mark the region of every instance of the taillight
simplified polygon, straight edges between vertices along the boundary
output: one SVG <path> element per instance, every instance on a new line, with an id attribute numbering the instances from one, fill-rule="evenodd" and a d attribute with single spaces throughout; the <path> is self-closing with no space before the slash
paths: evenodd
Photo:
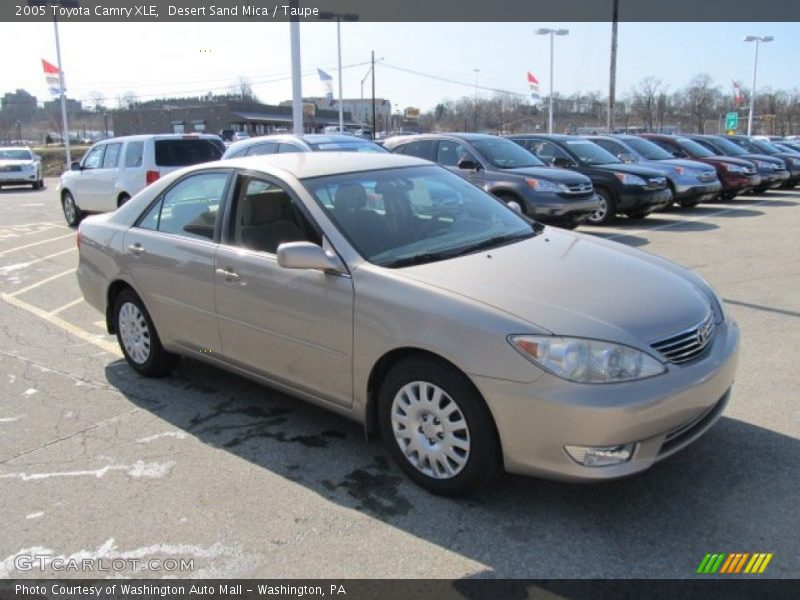
<path id="1" fill-rule="evenodd" d="M 159 179 L 160 175 L 161 174 L 157 171 L 153 170 L 150 170 L 146 171 L 146 185 L 148 185 L 154 182 Z"/>

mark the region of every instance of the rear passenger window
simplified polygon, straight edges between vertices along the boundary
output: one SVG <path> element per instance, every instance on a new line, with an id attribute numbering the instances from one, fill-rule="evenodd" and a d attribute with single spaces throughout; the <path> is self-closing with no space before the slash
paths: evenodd
<path id="1" fill-rule="evenodd" d="M 117 168 L 122 144 L 120 143 L 111 143 L 106 146 L 106 150 L 101 168 Z"/>
<path id="2" fill-rule="evenodd" d="M 423 141 L 417 141 L 409 143 L 402 147 L 401 152 L 403 154 L 418 157 L 424 159 L 433 161 L 433 154 L 434 142 L 430 140 Z"/>
<path id="3" fill-rule="evenodd" d="M 125 162 L 124 164 L 126 168 L 133 168 L 142 166 L 143 158 L 144 142 L 140 141 L 130 141 L 127 145 L 125 156 Z"/>
<path id="4" fill-rule="evenodd" d="M 266 155 L 276 153 L 278 144 L 274 142 L 268 142 L 266 143 L 256 144 L 250 147 L 247 151 L 247 156 L 258 155 Z"/>
<path id="5" fill-rule="evenodd" d="M 280 143 L 278 147 L 278 153 L 293 153 L 302 152 L 301 148 L 297 146 L 292 144 Z"/>
<path id="6" fill-rule="evenodd" d="M 155 230 L 185 237 L 213 240 L 216 224 L 219 217 L 219 207 L 229 179 L 229 172 L 215 172 L 192 175 L 182 180 L 166 192 L 160 201 L 153 205 L 138 224 L 140 228 Z"/>
<path id="7" fill-rule="evenodd" d="M 224 146 L 222 148 L 210 139 L 164 139 L 155 141 L 155 161 L 158 166 L 173 167 L 186 166 L 206 162 L 219 160 L 223 154 Z"/>

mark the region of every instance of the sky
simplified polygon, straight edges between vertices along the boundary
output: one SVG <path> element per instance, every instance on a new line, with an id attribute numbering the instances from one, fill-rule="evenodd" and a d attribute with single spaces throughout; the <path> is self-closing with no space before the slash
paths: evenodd
<path id="1" fill-rule="evenodd" d="M 411 106 L 429 110 L 442 100 L 475 95 L 476 74 L 480 97 L 494 95 L 483 86 L 527 95 L 526 70 L 538 77 L 543 95 L 549 90 L 549 37 L 534 35 L 538 27 L 566 27 L 570 35 L 555 38 L 554 90 L 563 94 L 593 91 L 607 92 L 611 23 L 352 23 L 341 24 L 344 97 L 361 97 L 361 81 L 368 74 L 371 49 L 376 55 L 376 96 L 388 98 L 400 109 Z M 288 23 L 59 23 L 59 30 L 68 97 L 86 100 L 98 90 L 112 108 L 120 95 L 131 90 L 142 100 L 170 96 L 224 92 L 241 77 L 248 79 L 260 101 L 274 104 L 291 98 L 289 27 Z M 741 41 L 745 35 L 773 35 L 776 41 L 760 45 L 757 89 L 799 89 L 800 23 L 620 23 L 616 93 L 624 95 L 646 76 L 657 77 L 673 92 L 686 85 L 693 75 L 708 72 L 727 94 L 735 78 L 747 89 L 751 87 L 754 44 Z M 0 94 L 23 87 L 41 101 L 49 99 L 39 59 L 57 62 L 52 23 L 0 23 L 0 56 L 5 57 L 0 74 Z M 300 30 L 304 97 L 325 94 L 315 69 L 322 68 L 334 77 L 334 96 L 338 96 L 335 23 L 301 23 Z M 444 82 L 402 71 L 398 67 L 435 75 L 457 82 Z M 370 97 L 370 79 L 363 86 L 364 97 Z"/>

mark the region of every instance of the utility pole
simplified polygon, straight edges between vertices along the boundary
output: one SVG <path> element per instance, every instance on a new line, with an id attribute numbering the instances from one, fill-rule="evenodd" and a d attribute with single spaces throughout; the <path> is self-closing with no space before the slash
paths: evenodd
<path id="1" fill-rule="evenodd" d="M 371 83 L 372 87 L 372 97 L 371 101 L 372 115 L 372 139 L 374 140 L 377 133 L 376 126 L 376 110 L 375 87 L 375 55 L 374 50 L 371 53 L 371 69 L 372 79 Z"/>
<path id="2" fill-rule="evenodd" d="M 615 93 L 616 77 L 617 44 L 618 26 L 618 14 L 619 0 L 613 0 L 612 31 L 610 69 L 608 108 L 607 125 L 608 133 L 613 133 L 614 127 Z"/>

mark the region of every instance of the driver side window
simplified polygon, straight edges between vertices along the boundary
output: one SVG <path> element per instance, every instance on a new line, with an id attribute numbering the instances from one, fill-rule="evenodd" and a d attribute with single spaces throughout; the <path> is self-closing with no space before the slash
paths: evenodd
<path id="1" fill-rule="evenodd" d="M 457 167 L 459 162 L 464 159 L 471 160 L 477 163 L 477 160 L 462 143 L 447 140 L 449 141 L 440 141 L 438 144 L 437 157 L 436 162 L 442 166 Z"/>
<path id="2" fill-rule="evenodd" d="M 555 159 L 559 158 L 574 162 L 568 154 L 558 146 L 548 141 L 541 141 L 536 143 L 533 149 L 536 155 L 543 161 L 549 164 L 553 163 Z"/>
<path id="3" fill-rule="evenodd" d="M 106 145 L 105 144 L 91 149 L 87 154 L 82 165 L 83 169 L 96 169 L 101 166 Z"/>

